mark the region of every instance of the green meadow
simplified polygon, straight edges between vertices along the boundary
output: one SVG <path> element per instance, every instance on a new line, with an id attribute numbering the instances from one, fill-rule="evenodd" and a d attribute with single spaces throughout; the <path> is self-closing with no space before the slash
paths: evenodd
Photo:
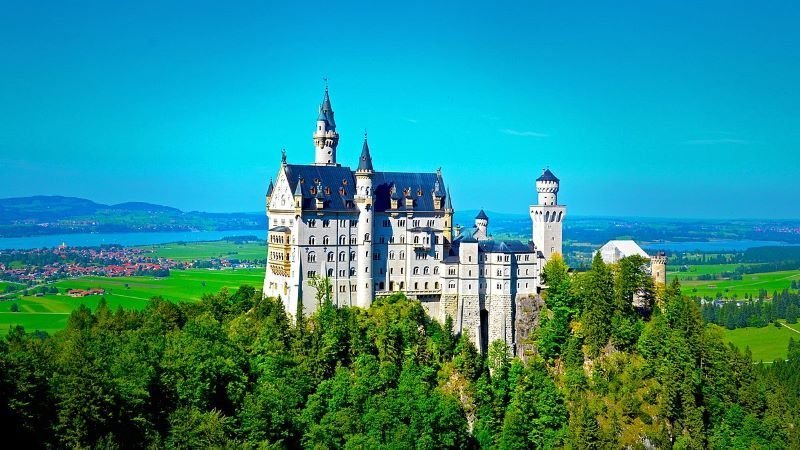
<path id="1" fill-rule="evenodd" d="M 749 347 L 754 361 L 758 361 L 771 362 L 775 360 L 782 360 L 786 359 L 789 339 L 800 340 L 800 330 L 797 325 L 787 325 L 792 328 L 787 328 L 786 324 L 778 328 L 771 324 L 767 326 L 758 328 L 750 327 L 731 330 L 724 329 L 724 340 L 733 344 L 741 350 Z"/>
<path id="2" fill-rule="evenodd" d="M 199 242 L 173 243 L 143 246 L 138 247 L 153 251 L 153 256 L 182 261 L 190 261 L 203 259 L 224 258 L 233 258 L 243 260 L 265 260 L 267 251 L 265 242 L 249 242 L 240 244 L 228 241 L 211 241 L 209 242 Z"/>
<path id="3" fill-rule="evenodd" d="M 688 272 L 668 272 L 668 279 L 678 278 L 681 283 L 683 293 L 691 296 L 714 297 L 721 296 L 727 298 L 744 298 L 745 294 L 756 295 L 763 288 L 770 295 L 775 291 L 781 291 L 790 287 L 792 280 L 800 281 L 800 270 L 781 271 L 749 274 L 742 275 L 742 280 L 725 279 L 709 280 L 691 280 L 701 275 L 716 274 L 727 272 L 733 272 L 738 264 L 714 264 L 710 265 L 691 265 Z"/>
<path id="4" fill-rule="evenodd" d="M 0 302 L 0 333 L 5 334 L 11 325 L 23 325 L 28 331 L 39 330 L 51 332 L 63 328 L 70 312 L 83 303 L 94 310 L 104 296 L 110 308 L 120 307 L 134 309 L 143 309 L 151 297 L 160 296 L 171 301 L 197 301 L 206 293 L 215 293 L 224 288 L 234 290 L 243 285 L 248 285 L 258 288 L 263 284 L 264 268 L 252 269 L 222 270 L 193 269 L 187 270 L 173 270 L 168 278 L 142 277 L 88 277 L 58 281 L 54 285 L 59 288 L 60 294 L 49 294 L 41 297 L 31 296 L 23 296 L 16 300 Z M 105 295 L 99 295 L 76 298 L 67 295 L 68 289 L 89 289 L 100 288 L 105 289 Z M 20 312 L 11 312 L 12 304 L 17 304 Z"/>

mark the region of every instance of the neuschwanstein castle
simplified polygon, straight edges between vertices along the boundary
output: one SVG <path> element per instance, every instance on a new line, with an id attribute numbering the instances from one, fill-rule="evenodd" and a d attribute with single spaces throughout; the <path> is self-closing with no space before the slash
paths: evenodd
<path id="1" fill-rule="evenodd" d="M 365 133 L 361 154 L 355 170 L 337 163 L 338 132 L 327 87 L 313 133 L 315 156 L 312 164 L 289 164 L 285 152 L 274 185 L 271 181 L 267 192 L 268 258 L 263 295 L 281 298 L 288 313 L 295 314 L 300 301 L 305 315 L 317 308 L 316 291 L 309 281 L 314 276 L 328 277 L 332 286 L 334 304 L 368 308 L 374 297 L 399 292 L 419 300 L 431 316 L 443 322 L 448 314 L 453 318 L 456 333 L 466 333 L 483 352 L 493 340 L 502 339 L 516 352 L 522 331 L 517 319 L 523 304 L 536 298 L 541 289 L 540 270 L 549 257 L 562 251 L 562 225 L 567 208 L 558 203 L 559 179 L 546 169 L 536 180 L 538 203 L 529 207 L 532 224 L 532 242 L 493 240 L 489 233 L 489 217 L 481 210 L 472 227 L 458 228 L 453 225 L 453 202 L 440 170 L 428 173 L 392 172 L 376 170 Z"/>

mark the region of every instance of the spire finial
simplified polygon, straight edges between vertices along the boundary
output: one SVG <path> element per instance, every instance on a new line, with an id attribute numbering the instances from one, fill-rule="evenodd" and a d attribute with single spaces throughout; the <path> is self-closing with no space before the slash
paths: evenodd
<path id="1" fill-rule="evenodd" d="M 323 80 L 325 84 L 325 90 L 327 93 L 328 89 L 328 80 L 327 76 L 323 76 Z"/>
<path id="2" fill-rule="evenodd" d="M 281 159 L 281 163 L 285 165 L 287 162 L 287 157 L 286 150 L 284 147 L 281 151 L 282 154 Z"/>
<path id="3" fill-rule="evenodd" d="M 367 130 L 368 129 L 364 128 L 364 139 L 366 142 L 367 138 Z"/>

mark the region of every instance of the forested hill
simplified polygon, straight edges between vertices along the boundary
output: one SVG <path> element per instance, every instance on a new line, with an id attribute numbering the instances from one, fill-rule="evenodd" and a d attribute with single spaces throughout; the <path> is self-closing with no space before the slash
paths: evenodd
<path id="1" fill-rule="evenodd" d="M 80 198 L 56 196 L 35 196 L 28 197 L 0 199 L 0 237 L 13 237 L 52 234 L 93 232 L 179 231 L 204 230 L 263 229 L 266 225 L 266 220 L 262 214 L 250 213 L 222 213 L 184 212 L 176 208 L 141 202 L 130 202 L 111 205 L 107 205 Z"/>
<path id="2" fill-rule="evenodd" d="M 483 357 L 466 337 L 453 335 L 452 320 L 442 325 L 426 316 L 421 304 L 398 295 L 376 300 L 369 309 L 334 307 L 330 301 L 329 283 L 317 282 L 319 311 L 291 322 L 279 299 L 264 298 L 251 287 L 204 297 L 200 303 L 172 303 L 154 298 L 143 311 L 111 311 L 102 302 L 94 313 L 83 306 L 71 315 L 66 329 L 49 337 L 15 328 L 0 343 L 0 431 L 32 448 L 475 448 L 665 449 L 800 448 L 800 348 L 790 341 L 788 361 L 754 366 L 750 357 L 723 343 L 717 327 L 704 324 L 696 304 L 682 295 L 677 283 L 658 293 L 641 269 L 641 260 L 630 259 L 613 268 L 596 258 L 590 271 L 572 275 L 556 257 L 543 270 L 548 286 L 540 326 L 532 335 L 526 359 L 511 358 L 504 342 L 494 342 Z M 632 308 L 631 295 L 642 293 L 643 308 Z"/>

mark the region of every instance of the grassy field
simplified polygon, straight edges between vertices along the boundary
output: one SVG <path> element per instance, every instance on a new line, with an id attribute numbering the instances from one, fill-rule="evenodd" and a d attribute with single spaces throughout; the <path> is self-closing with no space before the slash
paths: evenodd
<path id="1" fill-rule="evenodd" d="M 726 342 L 732 343 L 743 351 L 747 346 L 751 350 L 754 361 L 762 361 L 769 362 L 779 359 L 786 359 L 787 355 L 788 342 L 791 337 L 800 341 L 800 330 L 797 325 L 789 325 L 792 329 L 782 326 L 779 329 L 771 324 L 767 326 L 759 328 L 742 328 L 731 330 L 724 329 L 724 338 Z"/>
<path id="2" fill-rule="evenodd" d="M 668 272 L 668 281 L 676 277 L 681 281 L 683 293 L 691 296 L 715 297 L 719 294 L 726 298 L 733 298 L 735 294 L 740 299 L 746 294 L 757 295 L 760 289 L 765 289 L 770 296 L 775 291 L 781 291 L 790 287 L 792 280 L 800 280 L 800 271 L 796 270 L 760 273 L 743 275 L 741 280 L 724 279 L 712 280 L 689 280 L 689 278 L 695 278 L 700 275 L 721 273 L 727 271 L 732 272 L 738 266 L 734 264 L 716 264 L 712 265 L 694 265 L 689 267 L 690 271 L 686 272 Z"/>
<path id="3" fill-rule="evenodd" d="M 73 298 L 66 295 L 68 289 L 78 289 L 101 288 L 107 290 L 104 296 L 111 308 L 121 307 L 136 309 L 144 308 L 151 297 L 159 296 L 172 301 L 192 301 L 200 299 L 204 293 L 215 293 L 224 288 L 234 290 L 244 284 L 258 288 L 263 284 L 264 268 L 259 269 L 217 270 L 192 269 L 183 271 L 173 270 L 168 278 L 138 277 L 89 277 L 59 281 L 55 283 L 61 293 L 41 297 L 25 296 L 17 300 L 0 302 L 0 334 L 5 334 L 11 325 L 23 325 L 29 332 L 38 329 L 50 332 L 63 328 L 71 311 L 83 303 L 94 310 L 102 296 L 91 296 L 80 298 Z M 15 303 L 19 305 L 19 312 L 11 312 L 11 306 Z"/>
<path id="4" fill-rule="evenodd" d="M 243 260 L 258 260 L 265 259 L 267 250 L 265 242 L 257 243 L 247 243 L 239 244 L 227 241 L 212 241 L 210 242 L 200 242 L 174 243 L 144 246 L 138 247 L 154 251 L 153 256 L 167 258 L 175 260 L 189 260 L 208 259 L 225 257 Z"/>

